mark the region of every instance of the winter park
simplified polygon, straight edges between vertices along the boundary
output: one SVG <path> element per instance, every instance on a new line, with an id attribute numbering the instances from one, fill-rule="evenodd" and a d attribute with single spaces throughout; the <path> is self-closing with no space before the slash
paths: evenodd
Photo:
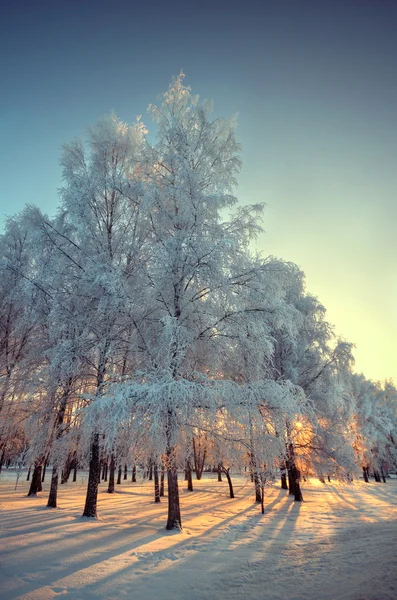
<path id="1" fill-rule="evenodd" d="M 34 44 L 30 59 L 21 45 L 23 61 L 32 66 L 45 49 L 43 83 L 53 67 L 48 50 L 62 48 L 61 20 L 76 32 L 76 53 L 82 38 L 87 55 L 81 55 L 81 106 L 65 103 L 62 114 L 82 112 L 80 128 L 57 128 L 59 180 L 50 203 L 23 192 L 23 203 L 7 204 L 0 238 L 0 599 L 4 600 L 107 600 L 115 598 L 159 600 L 397 600 L 397 388 L 393 382 L 395 314 L 380 319 L 396 302 L 395 237 L 389 235 L 395 192 L 387 161 L 363 170 L 369 145 L 357 143 L 358 174 L 367 183 L 382 178 L 386 200 L 375 205 L 363 194 L 359 212 L 352 198 L 352 222 L 340 205 L 341 219 L 302 201 L 301 210 L 292 201 L 310 143 L 302 143 L 302 163 L 293 141 L 283 160 L 283 128 L 275 156 L 257 143 L 253 129 L 243 143 L 257 149 L 256 176 L 264 190 L 269 169 L 269 189 L 259 197 L 245 175 L 247 151 L 240 145 L 241 119 L 244 138 L 254 122 L 204 98 L 189 73 L 178 69 L 163 92 L 142 105 L 136 120 L 121 119 L 111 105 L 99 113 L 83 83 L 91 65 L 100 63 L 96 36 L 112 31 L 111 41 L 126 26 L 100 1 L 96 7 L 60 1 L 58 8 L 38 3 L 41 21 L 28 5 L 21 26 Z M 308 0 L 306 13 L 288 9 L 286 21 L 307 31 L 297 46 L 301 52 L 325 15 L 331 24 L 324 34 L 324 48 L 333 49 L 334 31 L 343 23 L 358 48 L 369 32 L 388 40 L 387 18 L 370 4 L 359 10 L 353 1 L 330 3 L 324 13 Z M 204 4 L 190 35 L 195 39 L 202 15 L 228 21 L 220 27 L 228 50 L 230 31 L 238 25 L 249 48 L 251 30 L 265 32 L 262 9 L 254 2 L 252 14 L 243 17 L 239 6 L 221 4 L 218 13 Z M 34 187 L 29 164 L 24 178 L 6 127 L 4 148 L 10 142 L 3 192 L 13 198 L 9 185 Z M 287 39 L 280 10 L 265 2 L 277 34 L 268 44 Z M 269 210 L 264 202 L 279 184 L 291 203 Z M 351 187 L 338 145 L 335 177 L 346 194 Z M 388 111 L 374 111 L 383 144 L 389 149 Z M 325 303 L 309 286 L 326 280 L 324 293 L 339 324 L 333 323 Z M 339 147 L 365 134 L 349 134 L 350 108 Z M 157 31 L 163 40 L 165 23 L 183 14 L 174 5 Z M 380 256 L 368 267 L 369 230 Z M 35 116 L 48 111 L 41 86 Z M 339 131 L 329 113 L 328 147 Z M 293 253 L 308 252 L 308 274 Z M 59 76 L 78 82 L 65 62 Z M 59 47 L 49 34 L 51 22 L 59 34 Z M 317 137 L 310 169 L 321 154 Z M 45 148 L 51 138 L 50 127 L 39 140 Z M 388 284 L 376 286 L 386 270 L 391 275 Z M 87 16 L 97 19 L 95 28 L 84 26 Z M 344 323 L 354 339 L 350 342 L 341 330 Z M 134 101 L 134 109 L 147 94 L 140 91 Z M 331 99 L 337 106 L 344 83 Z M 204 20 L 212 44 L 211 20 Z M 358 74 L 351 89 L 362 89 Z M 349 304 L 350 292 L 363 299 Z M 247 113 L 256 109 L 247 95 Z M 185 61 L 194 64 L 191 46 Z M 282 182 L 275 166 L 284 165 Z M 382 44 L 373 55 L 384 57 Z M 344 61 L 332 55 L 340 70 Z M 367 113 L 364 104 L 356 122 Z M 329 227 L 335 228 L 328 247 Z M 40 177 L 47 179 L 44 161 Z M 6 76 L 19 89 L 12 73 Z"/>

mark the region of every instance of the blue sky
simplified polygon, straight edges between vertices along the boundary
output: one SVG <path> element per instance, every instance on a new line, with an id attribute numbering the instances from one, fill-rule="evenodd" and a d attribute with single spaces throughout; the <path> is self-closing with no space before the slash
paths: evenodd
<path id="1" fill-rule="evenodd" d="M 256 244 L 266 254 L 273 254 L 298 263 L 307 274 L 308 289 L 319 296 L 338 332 L 356 344 L 357 369 L 373 379 L 397 376 L 394 345 L 397 338 L 397 166 L 397 3 L 393 0 L 293 0 L 230 2 L 137 2 L 123 0 L 113 3 L 89 0 L 15 0 L 0 9 L 0 63 L 2 78 L 0 101 L 0 220 L 22 209 L 25 203 L 34 203 L 50 213 L 55 211 L 60 177 L 59 159 L 62 143 L 84 134 L 86 126 L 112 110 L 129 123 L 140 113 L 150 127 L 145 108 L 167 87 L 172 76 L 184 69 L 187 84 L 203 98 L 213 98 L 217 115 L 239 114 L 238 138 L 243 147 L 243 166 L 237 194 L 242 202 L 266 202 L 265 233 Z"/>

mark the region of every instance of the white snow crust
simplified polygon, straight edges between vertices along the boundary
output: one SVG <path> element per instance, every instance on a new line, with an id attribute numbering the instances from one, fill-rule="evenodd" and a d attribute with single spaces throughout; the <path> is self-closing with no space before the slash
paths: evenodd
<path id="1" fill-rule="evenodd" d="M 79 477 L 77 482 L 59 486 L 59 509 L 46 509 L 48 482 L 38 498 L 27 498 L 28 483 L 21 478 L 15 491 L 15 473 L 6 471 L 0 478 L 0 555 L 0 599 L 5 600 L 48 600 L 56 598 L 72 600 L 109 600 L 114 598 L 144 600 L 378 600 L 397 600 L 397 480 L 388 480 L 387 484 L 356 482 L 351 485 L 310 481 L 303 488 L 305 503 L 295 503 L 287 493 L 276 485 L 266 488 L 266 506 L 264 516 L 253 501 L 253 486 L 242 477 L 234 477 L 236 500 L 228 499 L 227 482 L 218 483 L 214 474 L 204 474 L 202 481 L 194 481 L 194 493 L 185 492 L 185 482 L 180 482 L 183 529 L 182 533 L 166 532 L 166 497 L 160 505 L 153 502 L 152 482 L 140 480 L 136 483 L 123 482 L 112 496 L 106 492 L 106 484 L 101 483 L 98 504 L 100 519 L 81 519 L 86 487 L 86 475 Z"/>

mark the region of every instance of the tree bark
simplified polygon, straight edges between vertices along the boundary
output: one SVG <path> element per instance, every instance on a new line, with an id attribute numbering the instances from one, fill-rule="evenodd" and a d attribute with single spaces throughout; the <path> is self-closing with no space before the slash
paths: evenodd
<path id="1" fill-rule="evenodd" d="M 37 495 L 38 492 L 42 491 L 41 477 L 42 471 L 42 464 L 43 463 L 39 462 L 34 465 L 34 467 L 30 488 L 28 494 L 28 496 L 33 496 Z"/>
<path id="2" fill-rule="evenodd" d="M 122 468 L 122 467 L 123 466 L 119 465 L 118 469 L 118 473 L 117 482 L 115 482 L 119 485 L 121 484 Z"/>
<path id="3" fill-rule="evenodd" d="M 99 433 L 94 433 L 91 448 L 91 456 L 89 466 L 89 478 L 88 482 L 85 506 L 83 514 L 84 517 L 95 518 L 97 517 L 97 501 L 99 478 L 100 469 L 99 454 Z"/>
<path id="4" fill-rule="evenodd" d="M 134 464 L 132 468 L 132 475 L 131 482 L 136 482 L 136 465 Z"/>
<path id="5" fill-rule="evenodd" d="M 53 465 L 52 473 L 50 489 L 49 497 L 48 498 L 47 507 L 52 508 L 57 508 L 57 498 L 58 480 L 59 476 L 58 472 L 58 468 L 56 464 Z"/>
<path id="6" fill-rule="evenodd" d="M 127 480 L 128 476 L 128 471 L 127 464 L 125 464 L 124 467 L 124 473 L 123 480 Z"/>
<path id="7" fill-rule="evenodd" d="M 222 482 L 222 470 L 221 463 L 218 463 L 217 472 L 218 476 L 217 480 L 218 482 Z"/>
<path id="8" fill-rule="evenodd" d="M 366 467 L 362 467 L 363 475 L 364 482 L 369 483 L 368 472 L 367 474 L 367 469 Z"/>
<path id="9" fill-rule="evenodd" d="M 160 484 L 160 494 L 159 492 L 160 497 L 164 497 L 164 484 L 165 468 L 163 462 L 161 465 Z"/>
<path id="10" fill-rule="evenodd" d="M 200 481 L 204 467 L 206 455 L 206 444 L 203 449 L 200 442 L 196 443 L 195 439 L 193 437 L 192 443 L 193 449 L 193 453 L 194 467 L 196 475 L 196 479 Z"/>
<path id="11" fill-rule="evenodd" d="M 155 503 L 160 503 L 160 491 L 159 478 L 157 461 L 154 465 L 154 499 Z"/>
<path id="12" fill-rule="evenodd" d="M 178 474 L 174 462 L 175 462 L 174 458 L 170 456 L 171 460 L 167 468 L 168 496 L 168 517 L 166 527 L 167 530 L 182 529 L 179 498 L 178 479 Z M 174 455 L 174 448 L 170 452 Z"/>
<path id="13" fill-rule="evenodd" d="M 115 489 L 115 464 L 114 455 L 112 454 L 111 456 L 109 468 L 109 476 L 108 493 L 114 493 Z"/>
<path id="14" fill-rule="evenodd" d="M 282 471 L 281 474 L 281 489 L 283 489 L 288 490 L 287 479 L 286 471 Z"/>
<path id="15" fill-rule="evenodd" d="M 223 471 L 226 476 L 229 487 L 229 494 L 231 499 L 235 498 L 234 493 L 232 482 L 230 475 L 230 468 L 221 467 Z"/>

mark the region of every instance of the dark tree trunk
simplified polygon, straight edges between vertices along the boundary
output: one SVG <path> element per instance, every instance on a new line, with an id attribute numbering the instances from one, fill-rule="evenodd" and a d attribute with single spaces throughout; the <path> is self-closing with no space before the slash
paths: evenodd
<path id="1" fill-rule="evenodd" d="M 105 462 L 104 469 L 104 482 L 107 482 L 108 480 L 108 464 L 109 463 Z"/>
<path id="2" fill-rule="evenodd" d="M 320 476 L 319 479 L 320 482 L 324 484 L 325 484 L 325 480 L 323 476 Z"/>
<path id="3" fill-rule="evenodd" d="M 281 489 L 283 489 L 288 490 L 287 479 L 286 471 L 282 471 L 281 474 Z"/>
<path id="4" fill-rule="evenodd" d="M 114 493 L 115 489 L 115 464 L 114 455 L 112 454 L 111 456 L 109 468 L 109 476 L 108 493 Z"/>
<path id="5" fill-rule="evenodd" d="M 77 460 L 74 465 L 73 474 L 73 482 L 76 482 L 77 478 Z"/>
<path id="6" fill-rule="evenodd" d="M 264 486 L 262 482 L 261 487 L 261 513 L 264 514 Z"/>
<path id="7" fill-rule="evenodd" d="M 122 468 L 122 467 L 123 466 L 119 465 L 118 469 L 118 473 L 117 482 L 115 482 L 119 485 L 121 484 Z"/>
<path id="8" fill-rule="evenodd" d="M 291 475 L 293 479 L 294 485 L 294 500 L 299 502 L 303 501 L 303 497 L 300 486 L 300 472 L 298 468 L 296 466 L 295 462 L 294 462 L 291 467 Z"/>
<path id="9" fill-rule="evenodd" d="M 204 467 L 206 455 L 206 444 L 203 449 L 200 442 L 196 444 L 194 437 L 192 443 L 193 449 L 193 453 L 194 467 L 196 475 L 196 479 L 200 481 Z"/>
<path id="10" fill-rule="evenodd" d="M 70 475 L 72 467 L 72 463 L 73 459 L 71 455 L 68 455 L 66 462 L 62 470 L 61 479 L 61 484 L 65 484 L 68 482 Z"/>
<path id="11" fill-rule="evenodd" d="M 381 475 L 383 483 L 386 483 L 386 479 L 383 467 L 381 467 Z"/>
<path id="12" fill-rule="evenodd" d="M 29 481 L 30 480 L 31 468 L 30 466 L 27 473 L 27 476 L 26 481 Z"/>
<path id="13" fill-rule="evenodd" d="M 328 482 L 332 483 L 331 482 L 331 478 L 330 475 L 327 476 Z"/>
<path id="14" fill-rule="evenodd" d="M 48 464 L 48 460 L 47 458 L 44 462 L 41 481 L 43 483 L 45 481 L 46 469 Z"/>
<path id="15" fill-rule="evenodd" d="M 367 469 L 366 467 L 362 467 L 363 474 L 363 478 L 366 483 L 369 483 L 369 477 L 368 479 Z"/>
<path id="16" fill-rule="evenodd" d="M 51 483 L 50 487 L 50 491 L 47 504 L 47 507 L 52 508 L 57 508 L 57 499 L 58 481 L 59 477 L 58 472 L 58 468 L 56 464 L 54 463 L 52 471 Z"/>
<path id="17" fill-rule="evenodd" d="M 229 487 L 229 492 L 231 500 L 232 499 L 235 497 L 231 478 L 230 475 L 230 468 L 221 467 L 224 473 L 226 476 Z"/>
<path id="18" fill-rule="evenodd" d="M 153 463 L 152 459 L 149 459 L 148 470 L 148 480 L 151 481 L 153 480 Z"/>
<path id="19" fill-rule="evenodd" d="M 381 482 L 381 478 L 379 472 L 376 470 L 374 470 L 374 477 L 376 482 Z"/>
<path id="20" fill-rule="evenodd" d="M 154 465 L 154 499 L 155 503 L 160 503 L 160 488 L 159 481 L 158 466 L 156 462 Z"/>
<path id="21" fill-rule="evenodd" d="M 132 468 L 132 477 L 131 482 L 136 482 L 136 465 L 134 464 Z"/>
<path id="22" fill-rule="evenodd" d="M 4 447 L 1 454 L 0 463 L 0 473 L 1 473 L 4 462 L 5 456 L 5 449 Z"/>
<path id="23" fill-rule="evenodd" d="M 32 477 L 30 488 L 28 494 L 28 496 L 35 496 L 38 492 L 42 491 L 41 478 L 42 470 L 42 466 L 41 462 L 36 464 L 35 464 Z"/>
<path id="24" fill-rule="evenodd" d="M 128 471 L 127 464 L 125 464 L 124 467 L 124 473 L 123 480 L 127 480 L 128 475 Z"/>
<path id="25" fill-rule="evenodd" d="M 89 476 L 86 499 L 83 515 L 84 517 L 97 518 L 97 499 L 100 468 L 99 455 L 99 433 L 94 434 L 91 449 L 91 456 L 89 466 Z"/>
<path id="26" fill-rule="evenodd" d="M 186 463 L 186 469 L 185 469 L 187 484 L 187 491 L 192 492 L 193 492 L 192 472 L 191 464 L 189 458 Z"/>
<path id="27" fill-rule="evenodd" d="M 102 464 L 102 470 L 101 479 L 104 480 L 105 476 L 105 461 L 103 461 Z"/>
<path id="28" fill-rule="evenodd" d="M 221 463 L 219 463 L 217 469 L 218 478 L 217 479 L 218 482 L 222 482 L 222 467 Z"/>
<path id="29" fill-rule="evenodd" d="M 177 470 L 174 464 L 174 460 L 173 458 L 167 469 L 168 495 L 168 517 L 166 527 L 167 530 L 177 529 L 181 530 L 182 528 L 179 499 L 178 478 Z M 172 449 L 172 454 L 175 452 Z"/>
<path id="30" fill-rule="evenodd" d="M 161 466 L 160 483 L 160 491 L 159 493 L 160 497 L 164 497 L 164 486 L 165 468 L 163 462 Z"/>

